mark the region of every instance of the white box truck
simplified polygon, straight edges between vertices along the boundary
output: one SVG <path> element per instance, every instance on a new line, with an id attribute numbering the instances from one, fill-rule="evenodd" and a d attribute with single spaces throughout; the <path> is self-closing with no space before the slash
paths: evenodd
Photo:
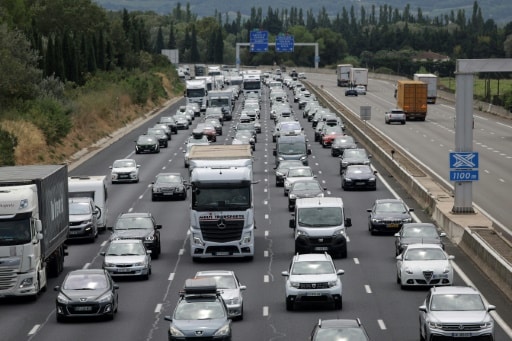
<path id="1" fill-rule="evenodd" d="M 340 64 L 338 65 L 337 66 L 336 72 L 337 78 L 337 86 L 340 87 L 348 87 L 350 84 L 350 71 L 354 65 L 350 64 Z"/>
<path id="2" fill-rule="evenodd" d="M 436 75 L 432 74 L 425 74 L 415 73 L 414 76 L 414 80 L 417 81 L 421 81 L 427 84 L 427 103 L 430 104 L 434 104 L 436 103 L 437 95 L 437 84 L 438 78 Z"/>
<path id="3" fill-rule="evenodd" d="M 366 90 L 368 87 L 368 69 L 366 68 L 351 68 L 350 71 L 350 86 L 353 87 L 360 86 L 364 86 Z"/>

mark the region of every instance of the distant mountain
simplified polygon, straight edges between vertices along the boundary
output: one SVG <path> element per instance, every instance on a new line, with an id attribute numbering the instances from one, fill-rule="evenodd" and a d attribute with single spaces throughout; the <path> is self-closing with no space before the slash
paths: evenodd
<path id="1" fill-rule="evenodd" d="M 92 0 L 107 9 L 115 11 L 125 9 L 129 11 L 139 10 L 144 11 L 152 11 L 162 14 L 168 14 L 180 3 L 184 10 L 188 2 L 192 13 L 202 17 L 214 15 L 215 11 L 222 14 L 233 14 L 239 11 L 243 15 L 250 15 L 251 8 L 261 8 L 265 17 L 268 8 L 270 7 L 274 10 L 279 9 L 302 8 L 304 12 L 311 9 L 315 15 L 323 7 L 334 16 L 342 11 L 343 6 L 349 10 L 352 5 L 356 11 L 363 6 L 369 10 L 373 4 L 378 11 L 379 6 L 387 5 L 402 11 L 408 3 L 412 12 L 415 16 L 419 7 L 421 8 L 423 15 L 433 17 L 448 13 L 453 9 L 455 13 L 460 9 L 466 10 L 466 17 L 471 17 L 474 0 L 344 0 L 296 0 L 292 1 L 280 0 L 260 0 L 256 1 L 244 0 L 185 0 L 181 1 L 171 0 Z M 478 0 L 478 5 L 482 10 L 484 20 L 492 19 L 501 24 L 512 22 L 512 7 L 511 0 Z"/>

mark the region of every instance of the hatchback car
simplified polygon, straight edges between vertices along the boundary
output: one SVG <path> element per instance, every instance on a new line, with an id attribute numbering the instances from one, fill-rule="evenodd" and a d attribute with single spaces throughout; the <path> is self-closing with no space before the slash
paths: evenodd
<path id="1" fill-rule="evenodd" d="M 239 280 L 233 271 L 221 270 L 210 270 L 206 271 L 201 271 L 197 272 L 194 278 L 198 279 L 203 278 L 211 278 L 215 279 L 216 285 L 228 309 L 228 314 L 230 318 L 242 320 L 243 318 L 243 298 L 242 291 L 246 290 L 246 286 L 241 284 Z"/>
<path id="2" fill-rule="evenodd" d="M 247 144 L 251 146 L 252 151 L 255 151 L 255 140 L 251 132 L 242 130 L 241 131 L 237 131 L 233 137 L 232 138 L 232 143 L 233 145 L 242 144 Z"/>
<path id="3" fill-rule="evenodd" d="M 441 238 L 446 236 L 446 233 L 442 232 L 440 233 L 435 225 L 431 223 L 408 223 L 403 225 L 400 231 L 395 234 L 395 255 L 398 256 L 408 245 L 418 243 L 439 244 L 444 250 L 444 244 Z"/>
<path id="4" fill-rule="evenodd" d="M 331 146 L 331 156 L 336 157 L 343 155 L 344 150 L 349 149 L 357 148 L 357 146 L 356 142 L 352 136 L 348 136 L 346 135 L 344 136 L 340 136 L 335 138 L 332 143 Z"/>
<path id="5" fill-rule="evenodd" d="M 326 253 L 322 254 L 298 254 L 294 256 L 288 271 L 283 271 L 282 274 L 286 279 L 285 289 L 286 293 L 286 310 L 294 310 L 295 304 L 306 303 L 329 303 L 333 304 L 335 309 L 342 310 L 342 284 L 339 276 L 344 274 L 344 270 L 336 270 L 334 264 L 330 255 Z"/>
<path id="6" fill-rule="evenodd" d="M 367 154 L 366 150 L 362 148 L 355 148 L 351 149 L 346 149 L 340 157 L 340 174 L 343 174 L 343 170 L 350 165 L 369 165 L 371 156 Z"/>
<path id="7" fill-rule="evenodd" d="M 69 235 L 68 239 L 86 239 L 93 243 L 98 235 L 98 223 L 97 219 L 100 213 L 99 208 L 96 207 L 92 198 L 88 197 L 74 197 L 69 199 Z"/>
<path id="8" fill-rule="evenodd" d="M 300 167 L 293 167 L 288 169 L 284 183 L 284 195 L 287 196 L 293 183 L 297 181 L 304 180 L 311 180 L 317 177 L 313 173 L 312 169 L 308 166 L 304 166 Z"/>
<path id="9" fill-rule="evenodd" d="M 295 207 L 296 200 L 300 198 L 304 198 L 323 197 L 325 189 L 320 184 L 316 179 L 311 180 L 300 180 L 293 183 L 290 189 L 288 196 L 288 207 L 289 211 L 293 211 Z"/>
<path id="10" fill-rule="evenodd" d="M 160 144 L 158 138 L 152 135 L 140 135 L 135 142 L 136 143 L 135 148 L 135 152 L 136 154 L 145 153 L 159 153 L 160 151 Z"/>
<path id="11" fill-rule="evenodd" d="M 112 228 L 112 235 L 110 240 L 121 239 L 138 239 L 142 240 L 147 249 L 151 250 L 151 254 L 152 258 L 158 258 L 161 252 L 160 233 L 158 230 L 162 228 L 162 225 L 157 224 L 151 213 L 125 213 L 120 215 Z"/>
<path id="12" fill-rule="evenodd" d="M 377 171 L 372 170 L 371 166 L 365 165 L 349 165 L 344 171 L 341 176 L 341 186 L 343 190 L 367 189 L 372 190 L 377 190 L 377 180 L 376 175 Z"/>
<path id="13" fill-rule="evenodd" d="M 347 89 L 345 92 L 345 96 L 353 96 L 357 97 L 358 96 L 358 92 L 355 88 L 353 89 Z"/>
<path id="14" fill-rule="evenodd" d="M 340 319 L 324 320 L 320 319 L 313 329 L 310 340 L 313 341 L 331 341 L 336 340 L 359 341 L 369 341 L 370 339 L 364 327 L 359 319 Z"/>
<path id="15" fill-rule="evenodd" d="M 161 118 L 160 116 L 159 123 L 161 124 L 165 124 L 168 126 L 172 133 L 177 134 L 178 130 L 177 124 L 174 118 L 175 117 L 167 116 L 162 116 Z"/>
<path id="16" fill-rule="evenodd" d="M 146 249 L 143 242 L 138 239 L 117 239 L 111 241 L 106 251 L 100 253 L 104 258 L 103 265 L 103 269 L 107 270 L 112 276 L 127 277 L 141 277 L 146 280 L 148 279 L 151 274 L 151 251 Z"/>
<path id="17" fill-rule="evenodd" d="M 139 171 L 140 165 L 138 165 L 134 159 L 120 159 L 114 161 L 113 165 L 109 167 L 111 170 L 111 183 L 126 182 L 139 182 Z"/>
<path id="18" fill-rule="evenodd" d="M 187 183 L 181 175 L 180 173 L 160 173 L 156 175 L 156 180 L 152 184 L 152 201 L 161 200 L 173 199 L 178 198 L 182 200 L 187 200 Z"/>
<path id="19" fill-rule="evenodd" d="M 397 273 L 397 283 L 403 288 L 410 286 L 426 286 L 453 285 L 453 269 L 450 262 L 455 257 L 447 255 L 439 245 L 435 244 L 411 244 L 399 255 L 396 257 Z"/>
<path id="20" fill-rule="evenodd" d="M 119 286 L 115 284 L 109 273 L 103 269 L 81 269 L 69 272 L 60 286 L 55 286 L 54 290 L 58 292 L 56 300 L 56 318 L 58 322 L 63 322 L 71 318 L 98 317 L 104 317 L 110 320 L 114 319 L 115 314 L 118 309 L 118 292 Z"/>
<path id="21" fill-rule="evenodd" d="M 494 321 L 490 313 L 497 308 L 493 305 L 488 305 L 483 299 L 479 291 L 471 287 L 461 286 L 451 286 L 449 287 L 435 287 L 431 288 L 423 304 L 419 307 L 419 332 L 420 340 L 425 341 L 431 341 L 435 339 L 448 339 L 475 338 L 489 340 L 494 340 Z"/>
<path id="22" fill-rule="evenodd" d="M 288 171 L 289 168 L 294 167 L 299 167 L 303 166 L 303 162 L 300 160 L 282 160 L 281 162 L 280 160 L 278 167 L 275 168 L 275 184 L 279 187 L 284 186 L 284 180 Z"/>
<path id="23" fill-rule="evenodd" d="M 168 146 L 168 135 L 166 134 L 164 129 L 158 128 L 148 128 L 147 131 L 147 135 L 153 136 L 157 138 L 159 145 L 160 148 L 167 148 Z"/>
<path id="24" fill-rule="evenodd" d="M 372 207 L 366 210 L 370 213 L 368 223 L 368 229 L 372 235 L 378 232 L 393 232 L 400 229 L 404 223 L 412 223 L 412 217 L 410 213 L 415 209 L 411 208 L 408 208 L 402 200 L 398 199 L 377 199 Z"/>

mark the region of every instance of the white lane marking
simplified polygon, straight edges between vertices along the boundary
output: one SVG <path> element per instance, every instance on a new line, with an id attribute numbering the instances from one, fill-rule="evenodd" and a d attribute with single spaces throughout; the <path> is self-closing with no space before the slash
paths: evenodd
<path id="1" fill-rule="evenodd" d="M 40 327 L 40 326 L 41 325 L 37 324 L 29 331 L 28 335 L 33 335 L 37 332 Z"/>
<path id="2" fill-rule="evenodd" d="M 268 306 L 264 306 L 263 309 L 263 316 L 268 316 L 269 312 L 269 310 Z"/>
<path id="3" fill-rule="evenodd" d="M 268 201 L 266 200 L 265 199 L 263 203 L 265 204 L 263 205 L 268 205 Z"/>
<path id="4" fill-rule="evenodd" d="M 175 277 L 175 273 L 170 273 L 170 274 L 168 278 L 169 281 L 173 281 L 174 277 Z"/>
<path id="5" fill-rule="evenodd" d="M 133 207 L 132 207 L 128 209 L 128 212 L 132 212 L 133 211 Z"/>
<path id="6" fill-rule="evenodd" d="M 269 275 L 264 275 L 263 281 L 265 282 L 263 283 L 268 283 L 269 281 Z"/>
<path id="7" fill-rule="evenodd" d="M 267 192 L 267 188 L 264 188 L 264 192 L 266 193 Z"/>
<path id="8" fill-rule="evenodd" d="M 350 242 L 350 237 L 347 236 L 346 239 L 347 242 Z"/>
<path id="9" fill-rule="evenodd" d="M 160 304 L 157 304 L 154 312 L 156 313 L 160 313 L 160 312 L 162 308 L 162 304 L 158 303 Z"/>
<path id="10" fill-rule="evenodd" d="M 500 178 L 499 181 L 503 183 L 505 182 L 505 180 Z"/>
<path id="11" fill-rule="evenodd" d="M 91 263 L 86 263 L 83 267 L 83 269 L 88 269 L 90 267 Z"/>
<path id="12" fill-rule="evenodd" d="M 512 128 L 512 126 L 510 125 L 505 124 L 498 122 L 496 122 L 497 124 L 508 128 Z"/>
<path id="13" fill-rule="evenodd" d="M 360 262 L 358 258 L 354 258 L 353 260 L 355 264 L 358 264 L 356 265 L 360 264 Z"/>
<path id="14" fill-rule="evenodd" d="M 269 219 L 269 215 L 267 214 L 265 214 L 265 219 L 268 220 Z"/>
<path id="15" fill-rule="evenodd" d="M 184 254 L 185 250 L 183 248 L 181 249 L 180 249 L 178 254 L 180 255 L 180 256 Z"/>
<path id="16" fill-rule="evenodd" d="M 108 242 L 108 240 L 106 240 L 102 242 L 100 246 L 100 247 L 104 247 Z"/>
<path id="17" fill-rule="evenodd" d="M 366 285 L 364 286 L 365 288 L 366 293 L 371 294 L 372 292 L 370 285 Z"/>
<path id="18" fill-rule="evenodd" d="M 387 329 L 385 324 L 383 320 L 380 319 L 378 320 L 377 321 L 381 330 L 385 330 Z"/>
<path id="19" fill-rule="evenodd" d="M 139 199 L 142 199 L 143 197 L 143 195 L 141 195 L 140 194 Z"/>
<path id="20" fill-rule="evenodd" d="M 264 236 L 267 237 L 269 236 L 269 232 L 267 229 L 264 233 Z"/>
<path id="21" fill-rule="evenodd" d="M 264 252 L 264 256 L 266 259 L 269 255 L 269 254 L 268 250 L 265 250 Z"/>

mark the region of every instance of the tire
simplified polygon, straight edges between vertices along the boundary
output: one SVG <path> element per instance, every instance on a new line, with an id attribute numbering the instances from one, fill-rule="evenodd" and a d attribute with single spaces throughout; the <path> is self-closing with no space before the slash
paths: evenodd
<path id="1" fill-rule="evenodd" d="M 294 302 L 288 298 L 286 298 L 286 310 L 289 311 L 293 311 L 294 309 Z"/>
<path id="2" fill-rule="evenodd" d="M 398 274 L 397 272 L 396 280 L 397 284 L 401 284 L 401 281 L 398 275 Z"/>
<path id="3" fill-rule="evenodd" d="M 337 310 L 342 310 L 343 307 L 342 296 L 340 296 L 340 300 L 339 302 L 335 302 L 334 304 L 334 308 Z"/>
<path id="4" fill-rule="evenodd" d="M 402 120 L 401 125 L 405 125 L 406 123 L 407 122 L 403 121 Z"/>
<path id="5" fill-rule="evenodd" d="M 56 321 L 60 323 L 63 323 L 67 321 L 65 317 L 59 314 L 56 314 Z"/>
<path id="6" fill-rule="evenodd" d="M 426 341 L 425 337 L 422 335 L 421 330 L 421 326 L 420 329 L 419 335 L 420 341 Z"/>
<path id="7" fill-rule="evenodd" d="M 340 259 L 344 259 L 347 258 L 347 247 L 345 246 L 344 248 L 337 253 L 337 255 Z"/>

